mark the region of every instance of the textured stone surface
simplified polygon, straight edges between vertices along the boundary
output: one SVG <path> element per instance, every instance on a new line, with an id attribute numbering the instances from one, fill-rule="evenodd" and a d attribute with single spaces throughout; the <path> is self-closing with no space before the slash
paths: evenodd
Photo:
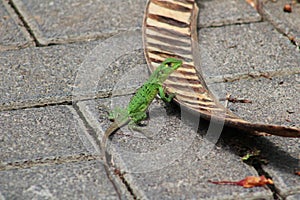
<path id="1" fill-rule="evenodd" d="M 297 196 L 296 193 L 299 197 L 300 185 L 300 177 L 295 174 L 295 172 L 300 170 L 300 156 L 299 152 L 300 148 L 300 142 L 299 138 L 285 138 L 272 137 L 268 138 L 269 143 L 262 143 L 262 153 L 267 159 L 269 163 L 262 168 L 271 176 L 275 183 L 277 188 L 279 189 L 279 194 L 285 197 L 290 196 L 288 195 L 293 195 Z M 269 148 L 272 147 L 272 150 Z"/>
<path id="2" fill-rule="evenodd" d="M 12 170 L 6 171 L 0 171 L 0 189 L 4 199 L 22 199 L 26 200 L 33 199 L 117 199 L 116 194 L 111 184 L 106 177 L 104 169 L 100 162 L 96 161 L 89 161 L 87 162 L 82 162 L 62 164 L 53 166 L 36 167 L 27 169 Z"/>
<path id="3" fill-rule="evenodd" d="M 264 2 L 264 6 L 262 7 L 263 11 L 263 13 L 266 17 L 268 21 L 274 25 L 278 30 L 292 39 L 298 46 L 299 48 L 300 44 L 300 29 L 299 31 L 300 23 L 299 15 L 300 9 L 300 3 L 295 3 L 291 5 L 292 9 L 292 13 L 284 12 L 283 10 L 284 6 L 291 3 L 291 1 L 287 0 L 282 0 L 280 1 L 268 1 Z"/>
<path id="4" fill-rule="evenodd" d="M 149 75 L 146 63 L 144 59 L 143 50 L 136 50 L 138 51 L 128 52 L 120 57 L 114 61 L 103 71 L 99 77 L 98 84 L 96 85 L 97 89 L 96 90 L 100 93 L 112 92 L 117 94 L 122 93 L 127 94 L 135 91 L 137 84 L 142 84 L 142 80 L 146 81 Z"/>
<path id="5" fill-rule="evenodd" d="M 21 21 L 11 8 L 6 1 L 0 1 L 0 51 L 11 49 L 15 49 L 28 46 L 32 44 L 33 44 L 32 40 L 26 30 L 22 25 Z"/>
<path id="6" fill-rule="evenodd" d="M 1 117 L 0 125 L 2 129 L 0 139 L 1 154 L 0 159 L 1 163 L 10 163 L 28 160 L 39 159 L 47 157 L 66 157 L 71 155 L 86 154 L 95 154 L 96 150 L 86 137 L 86 130 L 76 115 L 76 113 L 70 106 L 52 106 L 54 107 L 37 108 L 0 112 L 0 119 Z"/>
<path id="7" fill-rule="evenodd" d="M 93 39 L 101 37 L 106 37 L 121 31 L 127 30 L 131 27 L 141 27 L 143 12 L 146 0 L 130 1 L 108 0 L 96 0 L 90 1 L 86 0 L 66 1 L 55 1 L 47 2 L 39 0 L 13 0 L 14 3 L 40 43 L 44 45 L 51 43 L 62 43 L 74 41 L 80 41 L 89 39 Z"/>
<path id="8" fill-rule="evenodd" d="M 247 74 L 251 72 L 262 72 L 272 70 L 272 71 L 284 69 L 292 70 L 296 68 L 299 69 L 300 63 L 300 56 L 299 52 L 295 51 L 296 49 L 289 41 L 289 40 L 277 32 L 272 26 L 264 22 L 262 23 L 258 23 L 230 26 L 226 26 L 218 28 L 205 28 L 200 30 L 199 35 L 199 41 L 201 52 L 201 66 L 206 79 L 219 75 L 241 73 Z"/>
<path id="9" fill-rule="evenodd" d="M 253 103 L 229 103 L 228 106 L 232 111 L 244 119 L 252 122 L 261 123 L 283 125 L 300 128 L 300 108 L 299 103 L 300 95 L 299 91 L 300 83 L 300 77 L 298 73 L 294 75 L 277 77 L 272 79 L 264 78 L 227 83 L 225 85 L 225 89 L 227 93 L 231 94 L 233 98 L 237 98 L 251 100 Z"/>
<path id="10" fill-rule="evenodd" d="M 137 66 L 143 68 L 145 72 L 147 69 L 143 55 L 142 46 L 141 30 L 137 29 L 111 37 L 100 43 L 85 57 L 85 59 L 77 73 L 73 92 L 74 96 L 84 97 L 85 100 L 87 96 L 91 98 L 107 96 L 115 86 L 120 79 L 126 79 L 128 73 L 129 73 Z M 131 82 L 124 82 L 125 86 L 133 84 Z"/>
<path id="11" fill-rule="evenodd" d="M 81 65 L 85 58 L 96 44 L 97 43 L 88 43 L 84 44 L 76 44 L 55 46 L 51 46 L 43 48 L 29 48 L 18 51 L 8 51 L 0 53 L 0 89 L 1 93 L 0 110 L 12 108 L 22 107 L 60 102 L 71 100 L 71 95 L 77 70 Z"/>
<path id="12" fill-rule="evenodd" d="M 133 27 L 141 27 L 143 11 L 146 0 L 130 1 L 104 0 L 78 1 L 11 0 L 39 44 L 66 43 L 82 41 L 86 43 L 52 46 L 0 52 L 0 128 L 0 199 L 116 199 L 116 194 L 104 171 L 99 155 L 99 143 L 104 132 L 110 123 L 107 118 L 109 107 L 125 106 L 132 92 L 149 77 L 141 49 L 141 33 L 126 31 Z M 155 99 L 149 111 L 150 120 L 142 123 L 147 124 L 145 133 L 132 132 L 125 126 L 114 135 L 108 145 L 108 150 L 112 155 L 113 163 L 120 173 L 111 173 L 127 199 L 216 199 L 273 199 L 273 193 L 267 188 L 244 189 L 243 187 L 210 184 L 207 180 L 229 180 L 238 181 L 250 175 L 258 175 L 254 168 L 242 162 L 240 157 L 252 149 L 260 150 L 262 158 L 268 161 L 268 165 L 262 165 L 262 169 L 271 176 L 280 196 L 289 200 L 299 199 L 299 177 L 294 174 L 295 169 L 299 171 L 299 139 L 291 139 L 275 137 L 250 137 L 230 129 L 224 129 L 223 135 L 219 140 L 219 134 L 222 127 L 211 126 L 209 135 L 204 135 L 209 125 L 202 121 L 197 134 L 194 126 L 198 125 L 197 116 L 190 118 L 178 107 Z M 228 92 L 234 97 L 251 99 L 253 104 L 229 104 L 230 108 L 238 114 L 250 120 L 294 126 L 299 124 L 299 74 L 300 58 L 299 53 L 289 40 L 275 29 L 297 32 L 298 17 L 297 6 L 290 14 L 282 12 L 281 3 L 286 1 L 268 2 L 265 8 L 278 23 L 273 23 L 270 17 L 264 22 L 259 22 L 262 18 L 244 1 L 208 1 L 197 1 L 200 8 L 199 24 L 200 28 L 199 41 L 203 68 L 206 80 L 212 85 L 218 88 L 222 98 Z M 27 45 L 28 39 L 23 35 L 17 16 L 5 0 L 0 1 L 0 20 L 1 28 L 0 50 Z M 83 98 L 107 97 L 110 92 L 115 96 L 111 98 L 83 101 L 71 106 L 46 105 L 65 103 L 71 101 L 74 90 L 82 92 Z M 89 42 L 89 40 L 108 37 L 125 30 L 121 35 L 103 41 Z M 77 83 L 87 83 L 85 88 L 81 88 Z M 76 82 L 79 74 L 84 78 Z M 84 92 L 93 92 L 91 96 Z M 93 70 L 100 66 L 100 71 Z M 222 83 L 225 79 L 230 83 Z M 281 23 L 283 28 L 276 26 Z"/>
<path id="13" fill-rule="evenodd" d="M 300 199 L 300 193 L 297 194 L 288 196 L 286 199 L 287 200 L 296 200 Z"/>
<path id="14" fill-rule="evenodd" d="M 256 22 L 261 20 L 260 15 L 248 4 L 244 1 L 236 0 L 201 0 L 203 1 L 197 0 L 200 12 L 199 13 L 198 23 L 198 27 L 219 26 L 231 24 L 244 23 Z"/>

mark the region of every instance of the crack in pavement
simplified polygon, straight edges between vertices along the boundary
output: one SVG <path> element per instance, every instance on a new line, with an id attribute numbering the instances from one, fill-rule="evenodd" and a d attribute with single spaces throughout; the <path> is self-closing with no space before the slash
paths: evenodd
<path id="1" fill-rule="evenodd" d="M 73 155 L 64 157 L 62 156 L 52 157 L 33 159 L 35 160 L 28 160 L 16 162 L 6 163 L 0 163 L 0 171 L 5 171 L 9 170 L 22 169 L 30 168 L 40 166 L 50 166 L 62 164 L 78 162 L 85 161 L 100 160 L 101 158 L 100 156 L 96 155 L 89 155 L 82 154 L 78 155 Z"/>

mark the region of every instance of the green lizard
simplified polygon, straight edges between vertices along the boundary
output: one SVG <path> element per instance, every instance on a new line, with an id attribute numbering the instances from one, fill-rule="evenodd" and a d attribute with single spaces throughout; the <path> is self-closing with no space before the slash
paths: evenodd
<path id="1" fill-rule="evenodd" d="M 110 114 L 110 118 L 114 118 L 114 123 L 107 129 L 103 137 L 101 142 L 101 146 L 103 153 L 106 171 L 108 172 L 108 167 L 106 147 L 106 142 L 109 137 L 112 134 L 121 127 L 127 124 L 130 125 L 138 124 L 138 123 L 147 118 L 146 110 L 149 106 L 158 93 L 162 99 L 167 102 L 170 102 L 175 95 L 176 94 L 171 94 L 167 97 L 162 86 L 164 81 L 168 78 L 168 76 L 182 65 L 182 61 L 172 58 L 167 58 L 152 74 L 146 82 L 137 90 L 135 94 L 131 99 L 127 108 L 125 109 L 117 109 Z M 111 178 L 109 177 L 111 180 L 113 182 Z"/>

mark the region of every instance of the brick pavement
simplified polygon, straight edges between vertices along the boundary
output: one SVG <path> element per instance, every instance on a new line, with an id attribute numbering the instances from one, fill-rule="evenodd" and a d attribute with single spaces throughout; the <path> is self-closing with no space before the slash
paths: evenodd
<path id="1" fill-rule="evenodd" d="M 107 113 L 112 104 L 121 104 L 132 95 L 132 91 L 148 77 L 140 39 L 134 35 L 139 33 L 142 23 L 143 10 L 147 0 L 126 1 L 108 0 L 91 1 L 87 0 L 66 1 L 0 0 L 0 86 L 1 91 L 0 108 L 0 199 L 117 199 L 116 192 L 109 181 L 103 168 L 99 146 L 100 137 L 109 124 Z M 208 128 L 204 121 L 199 127 L 184 125 L 183 121 L 193 120 L 185 116 L 184 111 L 180 112 L 177 106 L 163 104 L 160 100 L 155 100 L 150 110 L 150 120 L 148 125 L 153 133 L 153 140 L 147 140 L 141 135 L 126 136 L 127 128 L 123 129 L 114 136 L 109 148 L 112 153 L 115 164 L 124 174 L 112 174 L 125 199 L 275 199 L 298 199 L 300 194 L 300 178 L 294 174 L 294 170 L 299 169 L 299 139 L 290 139 L 274 137 L 252 137 L 231 129 L 225 129 L 219 141 L 207 141 L 204 135 Z M 252 100 L 253 104 L 228 104 L 229 108 L 249 121 L 299 126 L 299 80 L 300 65 L 299 42 L 299 23 L 300 4 L 294 4 L 292 13 L 283 13 L 282 6 L 290 1 L 266 2 L 264 7 L 259 10 L 263 17 L 255 10 L 243 1 L 212 0 L 214 1 L 197 1 L 200 8 L 199 27 L 199 42 L 201 51 L 203 72 L 211 89 L 221 98 L 227 93 L 240 97 Z M 257 188 L 247 189 L 231 186 L 217 186 L 206 182 L 210 180 L 238 180 L 250 175 L 263 174 L 271 176 L 275 183 L 275 188 Z M 248 150 L 259 149 L 262 156 L 268 163 L 242 163 L 241 158 Z M 76 84 L 84 85 L 89 83 L 94 87 L 85 91 Z M 101 71 L 87 71 L 101 66 L 107 63 Z M 73 101 L 77 90 L 80 94 L 79 101 Z"/>

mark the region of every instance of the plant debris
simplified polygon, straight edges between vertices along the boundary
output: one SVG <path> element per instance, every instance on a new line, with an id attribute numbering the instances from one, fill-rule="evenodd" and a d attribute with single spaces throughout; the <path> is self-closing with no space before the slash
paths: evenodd
<path id="1" fill-rule="evenodd" d="M 267 184 L 274 184 L 272 180 L 268 178 L 267 178 L 263 175 L 258 177 L 256 176 L 249 176 L 242 180 L 238 181 L 212 181 L 210 180 L 208 181 L 214 184 L 227 184 L 232 185 L 243 186 L 244 188 L 261 187 L 266 185 Z"/>
<path id="2" fill-rule="evenodd" d="M 247 161 L 248 160 L 252 157 L 260 156 L 260 150 L 255 150 L 251 152 L 246 154 L 246 155 L 242 157 L 243 162 L 244 161 Z"/>

